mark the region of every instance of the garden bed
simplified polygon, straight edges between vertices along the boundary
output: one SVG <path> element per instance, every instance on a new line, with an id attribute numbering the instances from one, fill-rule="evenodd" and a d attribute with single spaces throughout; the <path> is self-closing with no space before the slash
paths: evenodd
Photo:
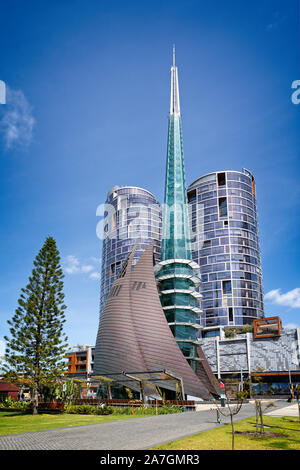
<path id="1" fill-rule="evenodd" d="M 237 431 L 236 430 L 235 435 L 240 435 L 249 437 L 262 438 L 282 438 L 289 437 L 289 435 L 281 433 L 276 432 L 266 431 L 263 433 L 252 431 Z"/>

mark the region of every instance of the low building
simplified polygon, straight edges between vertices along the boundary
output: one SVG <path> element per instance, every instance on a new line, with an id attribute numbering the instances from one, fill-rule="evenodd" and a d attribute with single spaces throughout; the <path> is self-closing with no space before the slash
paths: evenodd
<path id="1" fill-rule="evenodd" d="M 68 373 L 70 377 L 87 377 L 87 375 L 93 373 L 94 359 L 94 351 L 95 347 L 88 345 L 78 345 L 71 348 L 70 352 L 67 352 L 66 356 L 68 360 Z"/>
<path id="2" fill-rule="evenodd" d="M 91 384 L 90 378 L 93 373 L 94 365 L 94 353 L 95 347 L 88 345 L 78 345 L 72 347 L 70 351 L 66 355 L 68 362 L 68 377 L 71 379 L 78 379 L 83 381 L 82 392 L 82 398 L 96 398 L 97 386 Z"/>
<path id="3" fill-rule="evenodd" d="M 236 377 L 239 381 L 250 380 L 261 384 L 256 386 L 260 392 L 279 393 L 289 393 L 291 384 L 300 386 L 300 328 L 294 329 L 282 329 L 280 319 L 274 317 L 264 319 L 264 325 L 262 320 L 257 320 L 258 325 L 254 322 L 253 332 L 235 335 L 234 328 L 228 335 L 228 330 L 220 328 L 220 336 L 203 338 L 200 340 L 202 349 L 216 378 L 223 379 Z"/>
<path id="4" fill-rule="evenodd" d="M 0 380 L 0 401 L 2 401 L 6 399 L 6 398 L 10 398 L 14 400 L 18 400 L 19 387 L 3 380 Z"/>

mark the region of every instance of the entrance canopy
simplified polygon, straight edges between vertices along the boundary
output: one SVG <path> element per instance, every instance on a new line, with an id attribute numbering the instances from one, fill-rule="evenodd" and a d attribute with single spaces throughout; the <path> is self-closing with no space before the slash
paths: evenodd
<path id="1" fill-rule="evenodd" d="M 131 389 L 140 391 L 144 401 L 145 396 L 157 397 L 159 393 L 156 387 L 160 387 L 167 389 L 176 390 L 181 399 L 184 400 L 184 390 L 182 378 L 167 370 L 154 370 L 150 371 L 122 371 L 118 373 L 113 373 L 103 374 L 99 377 L 95 376 L 91 376 L 91 383 L 101 383 L 101 376 L 112 380 L 111 385 L 115 382 Z"/>

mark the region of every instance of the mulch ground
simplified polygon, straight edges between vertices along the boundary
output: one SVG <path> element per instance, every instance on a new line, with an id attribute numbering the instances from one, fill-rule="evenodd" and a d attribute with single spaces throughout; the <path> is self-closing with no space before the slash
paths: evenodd
<path id="1" fill-rule="evenodd" d="M 286 434 L 273 432 L 269 432 L 259 433 L 251 431 L 236 431 L 235 434 L 253 437 L 266 438 L 274 438 L 278 437 L 279 438 L 286 437 L 290 437 Z"/>

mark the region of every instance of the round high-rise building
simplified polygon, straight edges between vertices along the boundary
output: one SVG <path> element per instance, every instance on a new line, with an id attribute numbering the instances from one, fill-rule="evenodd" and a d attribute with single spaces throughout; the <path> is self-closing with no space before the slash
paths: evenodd
<path id="1" fill-rule="evenodd" d="M 224 171 L 213 173 L 200 177 L 188 187 L 188 195 L 189 213 L 192 236 L 192 246 L 193 260 L 200 265 L 202 304 L 201 324 L 204 328 L 203 335 L 208 336 L 217 327 L 223 326 L 252 324 L 254 319 L 264 317 L 261 259 L 260 250 L 254 176 L 244 168 L 242 172 L 234 171 Z"/>
<path id="2" fill-rule="evenodd" d="M 104 209 L 103 232 L 102 258 L 101 281 L 100 312 L 101 313 L 110 290 L 122 264 L 132 250 L 135 244 L 138 243 L 134 256 L 133 263 L 134 265 L 150 242 L 154 241 L 154 254 L 155 262 L 160 261 L 161 225 L 161 210 L 160 205 L 156 198 L 148 191 L 142 188 L 129 186 L 125 187 L 114 186 L 108 193 Z"/>

